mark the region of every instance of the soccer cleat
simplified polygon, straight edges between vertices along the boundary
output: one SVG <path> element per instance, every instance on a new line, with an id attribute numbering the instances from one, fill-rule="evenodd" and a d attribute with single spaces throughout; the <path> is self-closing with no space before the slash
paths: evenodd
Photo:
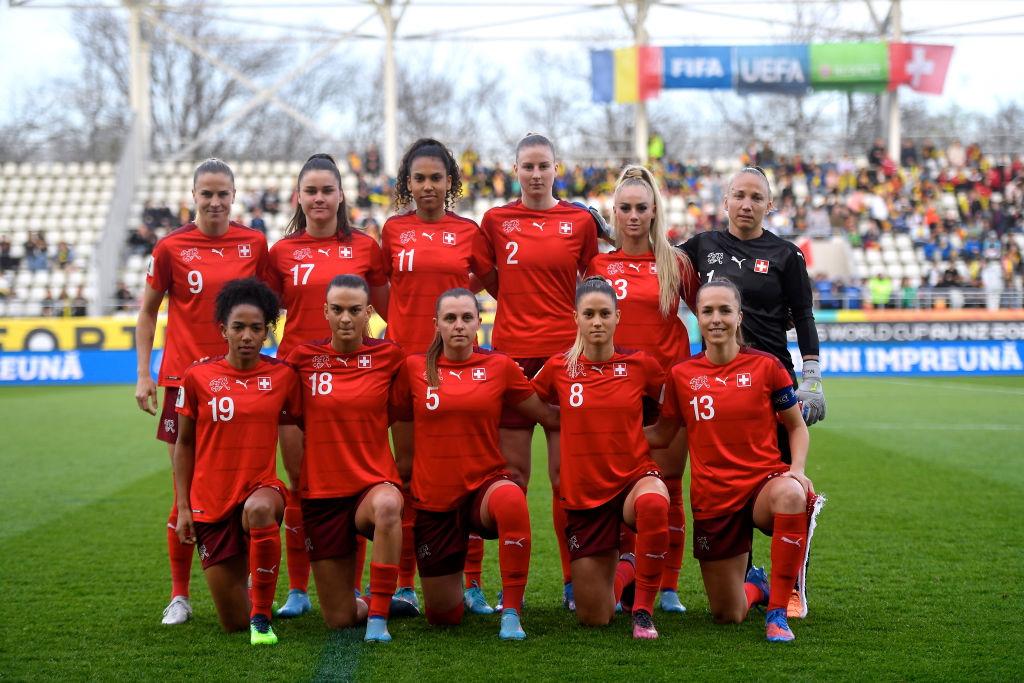
<path id="1" fill-rule="evenodd" d="M 489 605 L 488 605 L 478 582 L 473 581 L 472 586 L 464 590 L 464 605 L 471 613 L 478 614 L 492 614 L 495 610 Z"/>
<path id="2" fill-rule="evenodd" d="M 746 576 L 745 583 L 749 583 L 756 586 L 761 590 L 763 595 L 762 600 L 755 603 L 751 606 L 766 607 L 769 600 L 769 582 L 768 577 L 763 568 L 751 567 Z"/>
<path id="3" fill-rule="evenodd" d="M 376 616 L 372 616 L 368 618 L 364 639 L 364 642 L 391 642 L 392 638 L 387 628 L 387 620 Z"/>
<path id="4" fill-rule="evenodd" d="M 662 611 L 672 613 L 686 613 L 686 608 L 680 601 L 677 591 L 672 589 L 663 589 L 660 593 L 660 597 L 659 606 Z"/>
<path id="5" fill-rule="evenodd" d="M 402 600 L 418 608 L 419 603 L 415 589 L 409 585 L 404 587 L 399 587 L 396 591 L 394 597 L 400 600 Z"/>
<path id="6" fill-rule="evenodd" d="M 571 581 L 564 585 L 562 601 L 562 606 L 567 608 L 570 612 L 575 612 L 576 608 L 574 596 L 573 585 Z"/>
<path id="7" fill-rule="evenodd" d="M 250 641 L 252 645 L 269 645 L 278 643 L 278 639 L 271 626 L 270 619 L 264 614 L 258 613 L 250 619 Z"/>
<path id="8" fill-rule="evenodd" d="M 395 596 L 392 596 L 389 607 L 388 619 L 407 617 L 419 617 L 421 613 L 417 605 Z"/>
<path id="9" fill-rule="evenodd" d="M 633 621 L 633 639 L 658 639 L 658 633 L 653 623 L 652 615 L 644 609 L 639 609 L 632 613 Z"/>
<path id="10" fill-rule="evenodd" d="M 631 613 L 635 597 L 635 580 L 624 587 L 619 602 L 623 610 Z M 635 573 L 635 555 L 632 553 L 625 553 L 620 556 L 620 561 L 626 561 L 633 565 Z"/>
<path id="11" fill-rule="evenodd" d="M 292 618 L 297 617 L 311 610 L 311 602 L 307 592 L 300 589 L 290 589 L 285 604 L 276 611 L 276 616 L 280 618 Z"/>
<path id="12" fill-rule="evenodd" d="M 519 615 L 513 608 L 502 610 L 499 637 L 502 640 L 525 640 L 526 634 L 521 625 Z"/>
<path id="13" fill-rule="evenodd" d="M 806 603 L 802 600 L 799 589 L 793 588 L 787 608 L 787 618 L 804 618 L 807 613 Z"/>
<path id="14" fill-rule="evenodd" d="M 174 596 L 169 605 L 164 609 L 161 623 L 165 625 L 176 625 L 185 623 L 191 618 L 192 610 L 189 598 L 184 596 Z"/>
<path id="15" fill-rule="evenodd" d="M 769 642 L 791 642 L 796 638 L 788 626 L 786 609 L 782 608 L 768 610 L 766 618 L 766 640 Z"/>

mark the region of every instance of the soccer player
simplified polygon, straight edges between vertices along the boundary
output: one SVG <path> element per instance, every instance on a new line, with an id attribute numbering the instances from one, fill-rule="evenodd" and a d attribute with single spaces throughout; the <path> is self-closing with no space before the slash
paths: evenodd
<path id="1" fill-rule="evenodd" d="M 673 365 L 667 381 L 659 422 L 647 430 L 652 447 L 668 443 L 683 425 L 691 456 L 691 505 L 694 519 L 693 540 L 694 554 L 699 562 L 713 617 L 717 623 L 741 623 L 752 605 L 767 603 L 766 638 L 776 643 L 795 639 L 787 623 L 787 607 L 792 587 L 801 566 L 809 536 L 810 503 L 813 499 L 813 485 L 805 474 L 809 437 L 788 371 L 775 356 L 744 346 L 741 330 L 742 298 L 737 286 L 726 280 L 714 280 L 702 286 L 697 296 L 697 316 L 707 351 Z M 771 536 L 771 583 L 761 568 L 746 569 L 754 526 Z M 787 430 L 792 463 L 784 464 L 775 438 L 776 414 Z"/>
<path id="2" fill-rule="evenodd" d="M 395 343 L 370 338 L 366 332 L 373 309 L 369 303 L 371 291 L 365 280 L 355 274 L 335 275 L 327 290 L 324 312 L 331 329 L 331 337 L 301 344 L 292 350 L 287 359 L 298 371 L 302 386 L 302 413 L 305 426 L 304 451 L 297 456 L 290 453 L 284 463 L 295 488 L 290 496 L 300 498 L 304 532 L 303 543 L 308 552 L 325 621 L 330 628 L 349 627 L 366 620 L 365 641 L 391 642 L 386 620 L 397 581 L 402 540 L 402 499 L 400 479 L 388 440 L 389 405 L 392 383 L 406 355 Z M 356 578 L 356 534 L 373 540 L 368 619 L 365 602 L 356 599 L 352 587 Z"/>
<path id="3" fill-rule="evenodd" d="M 222 628 L 230 632 L 250 627 L 250 640 L 253 646 L 278 642 L 269 620 L 281 558 L 280 524 L 285 506 L 285 485 L 276 477 L 277 421 L 283 409 L 297 415 L 301 410 L 298 377 L 290 365 L 259 353 L 280 312 L 277 297 L 266 284 L 253 278 L 230 281 L 216 294 L 215 317 L 228 348 L 227 354 L 195 364 L 185 372 L 177 399 L 178 437 L 173 458 L 178 510 L 176 536 L 188 548 L 196 544 Z M 251 576 L 251 603 L 246 583 Z"/>
<path id="4" fill-rule="evenodd" d="M 651 616 L 668 548 L 669 493 L 651 456 L 643 430 L 643 402 L 658 400 L 665 375 L 655 359 L 642 351 L 626 351 L 615 346 L 614 335 L 620 316 L 614 289 L 602 276 L 586 278 L 576 290 L 575 318 L 578 331 L 573 348 L 548 360 L 532 381 L 541 399 L 560 407 L 561 431 L 561 503 L 567 511 L 566 533 L 577 619 L 584 625 L 607 625 L 614 617 L 616 602 L 633 613 L 633 638 L 652 639 L 659 637 Z M 620 521 L 636 532 L 636 554 L 620 554 Z"/>
<path id="5" fill-rule="evenodd" d="M 341 183 L 341 174 L 333 158 L 327 154 L 314 154 L 302 165 L 297 180 L 297 206 L 282 239 L 271 248 L 268 282 L 280 294 L 287 316 L 277 356 L 283 358 L 300 343 L 324 338 L 331 333 L 324 315 L 324 293 L 335 275 L 346 273 L 357 274 L 370 285 L 370 301 L 380 316 L 387 317 L 388 283 L 383 269 L 380 247 L 373 238 L 351 227 Z M 285 538 L 290 591 L 287 600 L 277 612 L 278 617 L 296 617 L 312 608 L 308 595 L 309 561 L 305 545 L 299 501 L 290 499 L 285 511 Z M 279 435 L 283 458 L 297 462 L 303 452 L 303 434 L 301 425 L 290 416 L 282 416 Z M 355 581 L 357 590 L 363 564 L 359 560 Z M 361 558 L 365 556 L 365 544 L 360 537 Z M 296 491 L 296 482 L 292 481 L 291 491 Z"/>
<path id="6" fill-rule="evenodd" d="M 773 208 L 771 190 L 764 172 L 759 167 L 746 167 L 732 177 L 724 203 L 729 219 L 728 230 L 698 233 L 682 246 L 697 270 L 701 281 L 705 283 L 717 277 L 727 277 L 735 283 L 742 295 L 744 315 L 742 325 L 743 337 L 752 347 L 769 353 L 777 358 L 790 373 L 807 426 L 824 419 L 826 407 L 820 371 L 818 338 L 812 310 L 812 290 L 803 254 L 794 244 L 763 229 L 765 214 Z M 806 556 L 798 580 L 790 596 L 789 616 L 803 618 L 806 614 Z M 802 380 L 798 385 L 787 343 L 787 327 L 794 327 L 802 359 Z M 788 434 L 780 423 L 777 429 L 777 440 L 784 462 L 789 462 Z M 692 310 L 695 303 L 687 301 Z"/>
<path id="7" fill-rule="evenodd" d="M 404 154 L 397 173 L 394 193 L 396 206 L 401 212 L 386 221 L 381 232 L 384 270 L 391 283 L 389 319 L 385 337 L 396 342 L 408 353 L 425 353 L 434 338 L 435 330 L 431 312 L 439 294 L 456 287 L 470 288 L 470 273 L 479 274 L 492 269 L 479 257 L 483 250 L 482 235 L 476 223 L 450 211 L 463 191 L 459 166 L 448 148 L 436 139 L 422 138 L 413 143 Z M 464 599 L 467 608 L 476 613 L 493 613 L 481 591 L 481 567 L 484 550 L 483 539 L 472 533 L 466 558 Z M 415 558 L 413 543 L 414 508 L 405 490 L 406 501 L 403 520 L 403 547 L 397 596 L 418 605 L 414 586 Z M 393 426 L 393 430 L 410 429 L 401 422 Z M 399 441 L 411 435 L 398 434 Z M 413 205 L 415 210 L 401 211 Z"/>
<path id="8" fill-rule="evenodd" d="M 480 279 L 489 292 L 497 292 L 497 310 L 492 333 L 492 346 L 512 356 L 523 369 L 527 377 L 533 377 L 549 357 L 571 346 L 576 332 L 571 320 L 575 290 L 579 277 L 597 252 L 598 228 L 588 209 L 554 198 L 553 192 L 556 164 L 553 144 L 545 136 L 530 134 L 517 144 L 514 168 L 522 193 L 520 199 L 486 212 L 480 225 L 487 244 L 486 259 L 493 270 Z M 502 417 L 500 444 L 512 477 L 525 488 L 530 483 L 531 447 L 534 423 L 514 411 L 506 410 Z M 549 477 L 552 487 L 552 513 L 561 556 L 563 576 L 563 605 L 574 610 L 569 560 L 564 541 L 565 513 L 560 503 L 558 464 L 559 460 L 559 439 L 550 431 L 547 435 Z"/>
<path id="9" fill-rule="evenodd" d="M 217 292 L 229 280 L 252 276 L 263 277 L 267 262 L 267 241 L 261 233 L 229 220 L 230 208 L 235 196 L 234 177 L 230 168 L 219 159 L 209 159 L 199 164 L 194 173 L 192 193 L 196 210 L 196 220 L 168 234 L 154 247 L 136 327 L 137 381 L 135 396 L 139 408 L 154 415 L 161 409 L 156 438 L 167 443 L 171 460 L 178 433 L 178 417 L 174 409 L 177 394 L 186 368 L 199 359 L 222 354 L 224 341 L 214 320 L 214 305 Z M 163 613 L 162 624 L 184 624 L 192 615 L 189 592 L 193 548 L 179 543 L 176 533 L 178 506 L 172 505 L 166 532 L 172 579 L 171 601 Z M 166 336 L 157 383 L 151 377 L 151 360 L 158 314 L 165 295 L 168 300 Z M 163 407 L 158 405 L 157 386 L 164 387 Z"/>
<path id="10" fill-rule="evenodd" d="M 499 563 L 504 601 L 499 634 L 501 640 L 521 640 L 527 637 L 521 626 L 521 603 L 527 581 L 532 538 L 525 494 L 510 475 L 498 446 L 498 426 L 503 405 L 510 405 L 549 428 L 557 429 L 557 415 L 541 402 L 515 362 L 503 353 L 482 350 L 474 346 L 481 323 L 479 304 L 472 292 L 458 287 L 441 294 L 436 305 L 436 336 L 426 354 L 410 354 L 395 386 L 400 407 L 413 413 L 414 453 L 411 464 L 400 457 L 399 472 L 411 472 L 411 496 L 416 510 L 414 534 L 427 620 L 434 625 L 459 624 L 465 607 L 462 576 L 469 532 L 499 540 Z"/>
<path id="11" fill-rule="evenodd" d="M 695 289 L 699 283 L 688 258 L 673 248 L 668 240 L 663 201 L 656 181 L 650 170 L 636 165 L 625 167 L 616 184 L 613 202 L 616 248 L 613 252 L 597 255 L 590 263 L 586 274 L 603 276 L 612 284 L 621 316 L 616 332 L 616 340 L 622 347 L 642 350 L 654 357 L 665 372 L 675 362 L 690 356 L 688 333 L 678 313 L 681 293 Z M 670 496 L 669 519 L 669 548 L 661 579 L 660 608 L 668 612 L 685 612 L 677 592 L 685 540 L 685 517 L 683 508 L 682 477 L 686 463 L 685 437 L 679 436 L 668 448 L 652 450 L 652 456 L 662 472 Z M 656 410 L 645 416 L 645 424 L 657 420 Z"/>

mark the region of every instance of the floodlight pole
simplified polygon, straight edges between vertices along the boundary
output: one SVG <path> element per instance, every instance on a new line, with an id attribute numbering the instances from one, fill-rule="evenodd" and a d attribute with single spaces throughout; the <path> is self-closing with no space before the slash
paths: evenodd
<path id="1" fill-rule="evenodd" d="M 889 158 L 899 166 L 900 165 L 901 141 L 900 109 L 899 100 L 899 86 L 890 91 L 888 118 L 888 148 Z M 890 13 L 892 32 L 892 42 L 902 42 L 901 15 L 900 0 L 892 0 Z"/>
<path id="2" fill-rule="evenodd" d="M 139 124 L 133 128 L 138 139 L 134 141 L 137 152 L 137 168 L 143 168 L 142 163 L 148 158 L 150 150 L 150 127 L 151 121 L 149 71 L 149 44 L 143 32 L 140 4 L 146 4 L 146 0 L 122 0 L 129 10 L 130 90 L 130 105 L 134 119 Z"/>
<path id="3" fill-rule="evenodd" d="M 634 38 L 634 44 L 637 49 L 648 44 L 649 37 L 644 25 L 652 0 L 617 0 L 623 15 L 633 32 Z M 645 165 L 648 161 L 648 147 L 649 129 L 646 102 L 639 96 L 634 105 L 634 155 L 638 163 Z M 635 14 L 631 17 L 627 9 L 627 5 L 635 5 Z M 636 77 L 641 78 L 639 72 Z"/>
<path id="4" fill-rule="evenodd" d="M 379 0 L 375 4 L 384 25 L 385 33 L 384 64 L 384 94 L 385 140 L 383 160 L 385 173 L 392 177 L 396 175 L 398 164 L 397 133 L 397 98 L 394 45 L 397 26 L 409 1 L 405 0 L 396 16 L 393 10 L 394 0 Z"/>

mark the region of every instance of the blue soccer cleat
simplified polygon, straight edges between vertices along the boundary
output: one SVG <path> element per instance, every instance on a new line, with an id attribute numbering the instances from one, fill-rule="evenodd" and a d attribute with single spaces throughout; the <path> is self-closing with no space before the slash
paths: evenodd
<path id="1" fill-rule="evenodd" d="M 670 589 L 663 589 L 660 593 L 660 597 L 659 606 L 662 611 L 672 613 L 686 613 L 686 607 L 681 602 L 676 590 Z"/>
<path id="2" fill-rule="evenodd" d="M 392 638 L 387 628 L 387 620 L 378 616 L 372 616 L 368 618 L 364 639 L 364 642 L 391 642 Z"/>
<path id="3" fill-rule="evenodd" d="M 399 587 L 396 591 L 394 597 L 400 600 L 402 600 L 418 608 L 419 604 L 417 595 L 415 589 L 409 585 L 404 587 Z"/>
<path id="4" fill-rule="evenodd" d="M 745 583 L 753 584 L 761 590 L 763 595 L 762 599 L 751 606 L 766 607 L 769 600 L 769 580 L 767 575 L 763 568 L 755 567 L 751 567 L 748 571 L 745 579 Z"/>
<path id="5" fill-rule="evenodd" d="M 572 581 L 564 584 L 562 602 L 562 606 L 567 608 L 570 612 L 575 612 L 576 608 Z"/>
<path id="6" fill-rule="evenodd" d="M 766 618 L 766 640 L 769 642 L 792 642 L 796 638 L 788 626 L 786 607 L 768 610 Z"/>
<path id="7" fill-rule="evenodd" d="M 509 608 L 502 611 L 499 638 L 502 640 L 525 640 L 526 634 L 521 626 L 519 614 L 513 609 Z"/>
<path id="8" fill-rule="evenodd" d="M 292 618 L 297 617 L 311 610 L 311 602 L 307 592 L 300 589 L 291 589 L 288 594 L 285 604 L 276 611 L 277 618 Z"/>
<path id="9" fill-rule="evenodd" d="M 464 606 L 471 612 L 475 614 L 492 614 L 495 610 L 489 605 L 488 605 L 478 582 L 472 581 L 472 587 L 465 589 L 464 594 Z"/>

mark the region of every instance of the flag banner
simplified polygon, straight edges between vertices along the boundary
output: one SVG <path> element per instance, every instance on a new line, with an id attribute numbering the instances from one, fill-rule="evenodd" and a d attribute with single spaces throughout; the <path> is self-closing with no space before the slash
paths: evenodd
<path id="1" fill-rule="evenodd" d="M 596 103 L 606 103 L 614 101 L 614 60 L 612 50 L 591 50 L 592 81 L 592 101 Z"/>
<path id="2" fill-rule="evenodd" d="M 807 45 L 766 45 L 764 46 L 740 46 L 735 48 L 737 71 L 736 90 L 741 94 L 759 92 L 796 95 L 805 94 L 809 88 L 809 77 L 810 65 Z"/>
<path id="3" fill-rule="evenodd" d="M 657 98 L 662 88 L 663 78 L 663 56 L 661 47 L 643 46 L 638 48 L 637 56 L 638 62 L 638 98 L 643 101 Z"/>
<path id="4" fill-rule="evenodd" d="M 614 101 L 618 103 L 633 103 L 638 101 L 639 84 L 637 47 L 626 48 L 614 50 Z"/>
<path id="5" fill-rule="evenodd" d="M 841 90 L 848 91 L 881 92 L 889 87 L 889 53 L 888 44 L 883 42 L 871 43 L 830 43 L 809 45 L 810 71 L 810 84 L 816 90 Z"/>
<path id="6" fill-rule="evenodd" d="M 946 75 L 953 51 L 953 46 L 931 45 L 904 43 L 889 43 L 890 76 L 889 89 L 893 90 L 899 85 L 908 85 L 916 91 L 931 94 L 942 95 Z"/>
<path id="7" fill-rule="evenodd" d="M 732 89 L 733 85 L 732 52 L 733 48 L 726 46 L 679 46 L 662 48 L 664 67 L 664 88 L 669 89 Z"/>

